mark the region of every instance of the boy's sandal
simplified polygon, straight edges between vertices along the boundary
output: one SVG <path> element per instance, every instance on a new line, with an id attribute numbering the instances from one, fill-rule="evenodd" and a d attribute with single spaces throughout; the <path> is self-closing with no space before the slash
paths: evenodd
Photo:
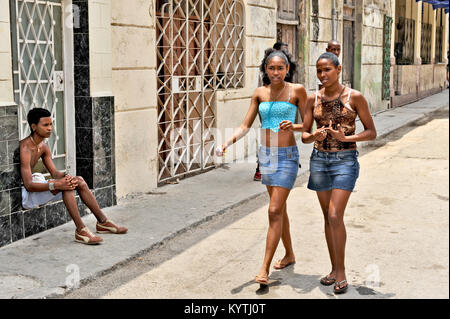
<path id="1" fill-rule="evenodd" d="M 346 279 L 343 280 L 337 283 L 335 283 L 334 289 L 334 293 L 337 294 L 341 294 L 346 292 L 348 288 L 348 284 Z M 345 284 L 345 286 L 341 287 L 341 284 Z"/>
<path id="2" fill-rule="evenodd" d="M 335 278 L 331 278 L 326 275 L 326 276 L 321 278 L 320 281 L 321 284 L 327 286 L 329 286 L 336 282 L 336 279 Z"/>

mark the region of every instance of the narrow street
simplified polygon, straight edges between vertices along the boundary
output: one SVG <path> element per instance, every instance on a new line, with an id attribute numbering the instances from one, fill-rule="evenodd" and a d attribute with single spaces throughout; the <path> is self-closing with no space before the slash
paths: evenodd
<path id="1" fill-rule="evenodd" d="M 296 298 L 449 298 L 449 159 L 448 108 L 428 122 L 402 128 L 377 144 L 378 148 L 367 149 L 360 154 L 360 176 L 347 207 L 345 221 L 347 229 L 346 264 L 350 287 L 347 293 L 338 297 L 332 293 L 332 287 L 320 286 L 319 279 L 331 270 L 323 229 L 323 220 L 316 194 L 306 188 L 307 174 L 300 179 L 287 200 L 294 249 L 296 253 L 296 264 L 280 271 L 273 270 L 270 275 L 271 283 L 267 289 L 262 289 L 252 281 L 258 271 L 263 258 L 268 223 L 267 218 L 268 195 L 262 195 L 185 233 L 181 234 L 163 245 L 119 267 L 65 296 L 65 298 Z M 282 241 L 273 260 L 283 257 Z"/>

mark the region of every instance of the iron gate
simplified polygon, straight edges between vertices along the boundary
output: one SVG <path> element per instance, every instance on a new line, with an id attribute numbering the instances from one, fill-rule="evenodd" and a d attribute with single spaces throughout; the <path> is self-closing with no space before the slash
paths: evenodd
<path id="1" fill-rule="evenodd" d="M 244 86 L 244 8 L 241 1 L 231 0 L 158 0 L 156 8 L 157 57 L 158 139 L 158 156 L 159 166 L 158 183 L 166 182 L 186 174 L 205 170 L 214 166 L 214 153 L 215 143 L 213 131 L 216 125 L 215 118 L 215 96 L 218 89 L 236 88 Z"/>

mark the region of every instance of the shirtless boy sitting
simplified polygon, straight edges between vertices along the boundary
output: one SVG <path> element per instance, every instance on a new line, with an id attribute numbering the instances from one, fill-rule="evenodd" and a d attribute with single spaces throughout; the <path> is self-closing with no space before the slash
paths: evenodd
<path id="1" fill-rule="evenodd" d="M 82 200 L 95 216 L 97 220 L 96 229 L 98 233 L 105 233 L 124 234 L 129 230 L 125 227 L 118 226 L 110 220 L 108 220 L 101 210 L 95 198 L 91 192 L 86 182 L 79 176 L 71 176 L 57 170 L 51 158 L 51 151 L 47 144 L 43 142 L 45 138 L 49 138 L 52 132 L 52 123 L 51 114 L 48 110 L 41 108 L 34 108 L 28 112 L 27 119 L 31 130 L 31 134 L 20 142 L 20 158 L 21 174 L 23 182 L 22 193 L 22 206 L 26 209 L 33 208 L 44 204 L 62 199 L 76 226 L 75 237 L 75 241 L 86 244 L 98 244 L 104 240 L 100 237 L 95 235 L 84 225 L 79 213 L 74 191 L 77 191 Z M 32 170 L 40 158 L 42 158 L 43 163 L 53 179 L 47 181 L 41 172 L 32 174 Z"/>

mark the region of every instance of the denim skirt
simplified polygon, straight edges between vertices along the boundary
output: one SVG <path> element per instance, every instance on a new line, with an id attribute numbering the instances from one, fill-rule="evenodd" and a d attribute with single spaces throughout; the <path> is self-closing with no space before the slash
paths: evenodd
<path id="1" fill-rule="evenodd" d="M 299 152 L 297 146 L 279 147 L 268 147 L 261 145 L 259 147 L 258 154 L 260 169 L 262 176 L 262 184 L 270 186 L 279 186 L 288 189 L 292 189 L 296 180 L 299 167 Z"/>
<path id="2" fill-rule="evenodd" d="M 349 191 L 353 191 L 357 179 L 359 175 L 360 165 L 359 167 L 358 157 L 359 153 L 357 150 L 353 150 L 334 152 L 324 152 L 314 149 L 310 158 L 310 174 L 307 188 L 316 191 L 326 191 L 334 189 L 341 189 Z"/>

